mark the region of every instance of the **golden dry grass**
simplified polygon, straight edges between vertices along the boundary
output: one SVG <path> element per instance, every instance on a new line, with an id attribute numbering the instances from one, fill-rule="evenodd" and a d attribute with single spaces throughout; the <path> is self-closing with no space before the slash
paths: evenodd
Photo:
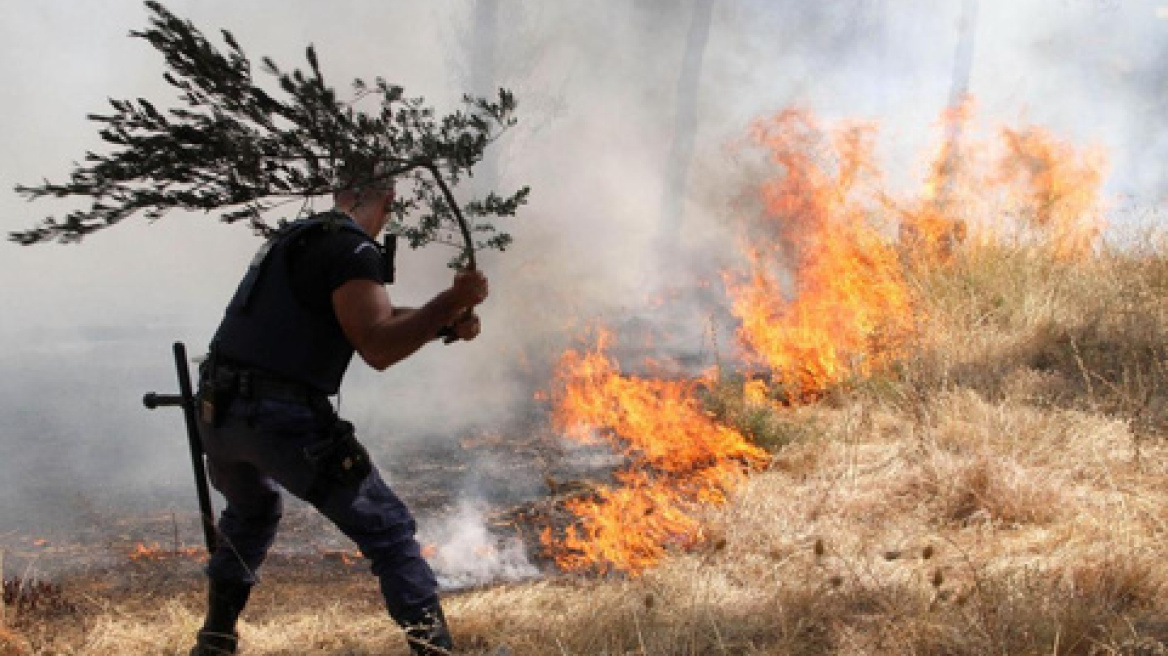
<path id="1" fill-rule="evenodd" d="M 516 656 L 894 655 L 1163 654 L 1168 635 L 1166 540 L 1168 536 L 1168 374 L 1168 258 L 1160 248 L 1137 254 L 1106 253 L 1088 262 L 1062 263 L 1031 249 L 991 248 L 965 254 L 949 266 L 924 272 L 915 280 L 929 322 L 915 354 L 893 371 L 837 388 L 818 406 L 775 409 L 777 420 L 755 422 L 784 432 L 770 466 L 705 517 L 705 539 L 692 551 L 672 553 L 660 566 L 638 579 L 553 579 L 451 596 L 446 605 L 458 640 L 475 654 L 506 644 Z M 77 592 L 79 611 L 56 616 L 12 617 L 0 629 L 0 654 L 182 654 L 188 648 L 202 609 L 198 580 L 150 593 Z M 245 655 L 405 655 L 400 635 L 384 617 L 369 579 L 281 583 L 278 573 L 259 588 L 241 629 Z"/>

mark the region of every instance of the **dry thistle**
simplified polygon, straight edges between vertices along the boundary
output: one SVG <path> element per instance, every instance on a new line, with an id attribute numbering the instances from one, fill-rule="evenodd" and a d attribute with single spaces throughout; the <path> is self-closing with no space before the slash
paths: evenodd
<path id="1" fill-rule="evenodd" d="M 24 656 L 29 653 L 25 647 L 24 641 L 16 634 L 1 626 L 0 627 L 0 654 L 7 656 Z"/>

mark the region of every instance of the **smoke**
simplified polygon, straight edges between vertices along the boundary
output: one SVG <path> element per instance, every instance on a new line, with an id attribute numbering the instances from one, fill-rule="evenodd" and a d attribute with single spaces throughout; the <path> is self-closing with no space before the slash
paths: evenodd
<path id="1" fill-rule="evenodd" d="M 487 529 L 487 510 L 477 498 L 462 498 L 455 513 L 432 523 L 421 531 L 419 538 L 427 547 L 429 560 L 437 575 L 442 588 L 449 591 L 502 582 L 514 582 L 539 576 L 539 571 L 529 560 L 525 546 L 519 538 L 514 536 L 500 537 Z"/>
<path id="2" fill-rule="evenodd" d="M 1043 90 L 1055 98 L 1071 100 L 1044 107 L 1039 118 L 1054 122 L 1062 129 L 1108 143 L 1116 173 L 1111 184 L 1112 193 L 1161 202 L 1168 198 L 1168 172 L 1149 163 L 1164 161 L 1168 151 L 1168 73 L 1161 64 L 1168 55 L 1168 17 L 1161 2 L 1120 3 L 1113 0 L 1063 2 L 1065 17 L 1047 33 L 1029 42 L 1027 56 L 1041 70 L 1048 72 Z"/>
<path id="3" fill-rule="evenodd" d="M 431 347 L 382 375 L 356 363 L 342 392 L 341 407 L 406 489 L 424 491 L 426 484 L 410 484 L 404 459 L 432 459 L 469 434 L 531 430 L 534 393 L 548 383 L 557 355 L 594 323 L 616 324 L 639 336 L 663 337 L 673 351 L 708 359 L 732 328 L 718 310 L 717 274 L 739 258 L 739 225 L 750 215 L 756 181 L 777 174 L 740 147 L 750 122 L 797 102 L 824 116 L 875 119 L 891 179 L 912 185 L 940 134 L 936 122 L 951 89 L 961 3 L 873 0 L 826 3 L 762 0 L 716 0 L 699 86 L 694 153 L 683 207 L 680 266 L 666 267 L 654 249 L 675 114 L 676 91 L 690 19 L 689 2 L 565 3 L 497 0 L 494 17 L 499 31 L 490 49 L 474 33 L 476 4 L 449 0 L 427 3 L 227 3 L 175 0 L 167 6 L 213 35 L 228 27 L 251 55 L 298 63 L 312 41 L 333 84 L 382 75 L 443 108 L 452 108 L 473 79 L 493 71 L 496 82 L 517 92 L 521 123 L 494 146 L 494 175 L 501 190 L 532 186 L 530 206 L 502 226 L 516 237 L 512 250 L 482 256 L 493 294 L 481 311 L 485 332 L 475 343 Z M 151 226 L 136 222 L 94 236 L 81 246 L 0 247 L 4 320 L 0 325 L 0 530 L 46 522 L 82 527 L 142 506 L 194 507 L 179 413 L 141 409 L 144 391 L 174 392 L 170 343 L 182 339 L 195 355 L 203 349 L 257 242 L 242 228 L 213 225 L 213 217 L 175 214 Z M 1048 122 L 1059 133 L 1102 143 L 1113 155 L 1114 189 L 1158 203 L 1168 189 L 1162 166 L 1166 148 L 1163 21 L 1146 2 L 1108 4 L 1089 0 L 1031 0 L 1003 5 L 982 3 L 969 85 L 986 120 Z M 144 24 L 146 12 L 136 0 L 81 5 L 60 0 L 11 6 L 1 30 L 7 98 L 0 130 L 0 187 L 63 176 L 85 150 L 102 148 L 84 114 L 102 110 L 106 97 L 173 97 L 161 80 L 162 64 L 145 43 L 124 36 Z M 401 252 L 398 284 L 389 291 L 396 304 L 419 305 L 449 282 L 444 251 Z M 23 203 L 6 191 L 0 196 L 4 229 L 19 230 L 59 206 Z M 473 503 L 450 519 L 451 544 L 491 545 Z M 472 66 L 465 53 L 493 51 L 494 66 Z M 458 484 L 437 480 L 447 498 L 458 498 Z M 465 550 L 448 557 L 461 564 Z"/>

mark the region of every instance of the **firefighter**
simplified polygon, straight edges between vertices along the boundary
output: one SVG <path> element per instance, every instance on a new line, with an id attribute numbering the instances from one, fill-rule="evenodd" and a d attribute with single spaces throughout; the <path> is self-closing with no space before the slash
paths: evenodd
<path id="1" fill-rule="evenodd" d="M 337 416 L 329 397 L 337 393 L 354 352 L 376 370 L 384 370 L 441 336 L 448 341 L 475 339 L 481 324 L 473 309 L 488 297 L 488 280 L 478 271 L 458 271 L 450 286 L 416 309 L 394 307 L 386 291 L 387 263 L 376 237 L 386 226 L 394 196 L 393 183 L 365 167 L 335 194 L 332 210 L 288 224 L 276 232 L 258 252 L 226 310 L 201 369 L 199 422 L 210 481 L 227 500 L 218 522 L 216 549 L 206 569 L 209 582 L 207 615 L 192 656 L 234 654 L 237 646 L 236 622 L 247 601 L 259 569 L 274 539 L 282 511 L 281 488 L 311 504 L 357 544 L 378 580 L 389 615 L 404 628 L 413 655 L 447 654 L 453 645 L 439 600 L 435 575 L 421 554 L 412 514 L 381 477 L 348 422 Z"/>

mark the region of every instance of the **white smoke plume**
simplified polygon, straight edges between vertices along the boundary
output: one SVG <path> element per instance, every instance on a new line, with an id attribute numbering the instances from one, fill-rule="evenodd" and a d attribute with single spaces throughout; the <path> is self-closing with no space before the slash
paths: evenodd
<path id="1" fill-rule="evenodd" d="M 462 498 L 456 512 L 423 528 L 418 537 L 427 546 L 428 559 L 435 570 L 442 588 L 449 591 L 505 582 L 514 582 L 539 576 L 539 570 L 530 562 L 524 543 L 516 536 L 502 536 L 489 530 L 487 522 L 489 509 L 482 506 L 478 498 Z"/>

